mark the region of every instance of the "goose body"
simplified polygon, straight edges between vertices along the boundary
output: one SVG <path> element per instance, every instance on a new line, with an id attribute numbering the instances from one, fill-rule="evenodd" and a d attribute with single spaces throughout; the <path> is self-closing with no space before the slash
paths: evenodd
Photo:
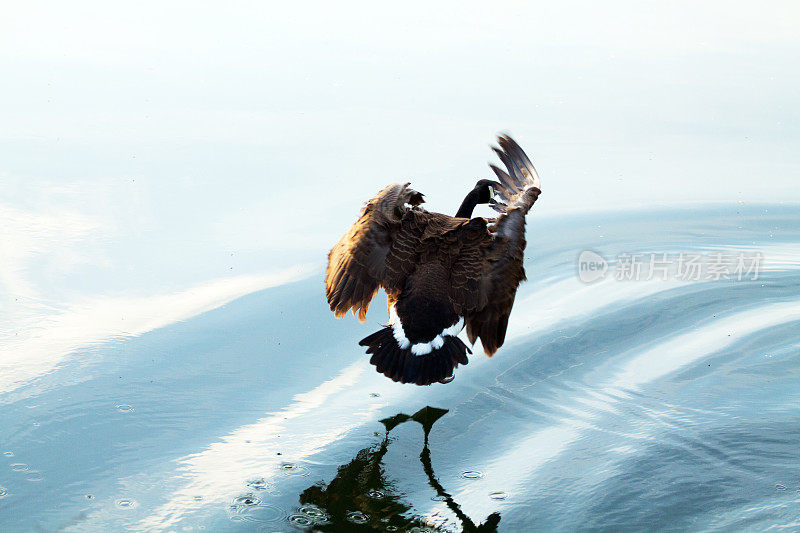
<path id="1" fill-rule="evenodd" d="M 367 203 L 359 219 L 331 250 L 326 276 L 326 294 L 331 309 L 338 318 L 350 310 L 363 322 L 370 303 L 379 288 L 386 290 L 390 324 L 361 340 L 377 370 L 395 381 L 423 385 L 450 380 L 458 364 L 467 364 L 471 351 L 458 335 L 465 325 L 470 344 L 480 338 L 485 354 L 491 357 L 503 343 L 510 313 L 518 285 L 524 280 L 525 216 L 541 192 L 538 175 L 522 149 L 509 136 L 501 136 L 496 151 L 508 172 L 490 164 L 500 182 L 481 180 L 464 201 L 456 217 L 421 209 L 422 195 L 409 187 L 410 183 L 388 185 Z M 495 220 L 469 218 L 476 203 L 488 203 L 502 214 Z"/>

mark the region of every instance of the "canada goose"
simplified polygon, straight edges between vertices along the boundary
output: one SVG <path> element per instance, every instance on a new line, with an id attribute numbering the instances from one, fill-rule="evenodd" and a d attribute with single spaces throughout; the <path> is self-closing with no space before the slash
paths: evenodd
<path id="1" fill-rule="evenodd" d="M 498 137 L 499 148 L 493 147 L 508 172 L 490 164 L 500 183 L 481 179 L 465 198 L 456 217 L 422 210 L 423 195 L 409 187 L 410 183 L 388 185 L 366 204 L 359 219 L 330 251 L 326 277 L 327 300 L 337 319 L 350 310 L 364 323 L 368 307 L 380 286 L 386 290 L 390 324 L 360 341 L 379 372 L 395 381 L 424 385 L 451 380 L 456 366 L 468 363 L 467 354 L 473 353 L 457 336 L 466 323 L 468 340 L 473 344 L 480 338 L 486 355 L 491 357 L 503 343 L 517 288 L 524 279 L 525 216 L 541 193 L 539 177 L 529 159 L 516 142 L 505 134 Z M 487 203 L 502 215 L 491 221 L 481 217 L 470 218 L 475 205 Z"/>

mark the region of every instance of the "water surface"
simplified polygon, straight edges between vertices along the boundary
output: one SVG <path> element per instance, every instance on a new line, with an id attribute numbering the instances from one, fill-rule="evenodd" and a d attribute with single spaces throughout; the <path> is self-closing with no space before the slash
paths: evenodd
<path id="1" fill-rule="evenodd" d="M 324 302 L 321 261 L 262 276 L 237 276 L 149 297 L 106 299 L 41 314 L 39 328 L 18 330 L 26 336 L 4 362 L 0 393 L 0 520 L 6 530 L 287 531 L 302 529 L 485 531 L 562 530 L 794 528 L 799 505 L 800 337 L 800 208 L 784 205 L 737 204 L 553 217 L 530 215 L 526 265 L 529 281 L 519 289 L 506 344 L 490 361 L 478 352 L 450 383 L 423 388 L 395 384 L 375 372 L 356 343 L 386 320 L 384 306 L 376 301 L 365 324 L 333 318 Z M 618 253 L 762 252 L 763 264 L 758 279 L 618 281 L 612 273 Z M 576 259 L 587 248 L 612 262 L 606 279 L 588 285 L 578 280 Z"/>

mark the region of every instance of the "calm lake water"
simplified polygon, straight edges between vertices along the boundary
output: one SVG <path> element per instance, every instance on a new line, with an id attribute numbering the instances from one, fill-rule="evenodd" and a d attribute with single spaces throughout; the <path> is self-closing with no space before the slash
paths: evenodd
<path id="1" fill-rule="evenodd" d="M 738 204 L 556 217 L 529 215 L 528 278 L 518 294 L 506 344 L 491 360 L 477 353 L 452 383 L 424 388 L 394 384 L 375 372 L 356 343 L 386 319 L 382 302 L 376 302 L 366 324 L 332 318 L 324 300 L 321 261 L 268 276 L 235 277 L 173 293 L 71 308 L 42 322 L 40 334 L 15 347 L 26 357 L 4 363 L 0 394 L 0 521 L 6 531 L 289 531 L 309 529 L 324 531 L 422 530 L 437 531 L 618 530 L 622 529 L 709 530 L 795 528 L 800 504 L 800 356 L 800 207 Z M 618 280 L 626 254 L 668 253 L 667 261 L 684 254 L 736 256 L 763 253 L 757 278 L 682 281 L 672 271 L 649 280 Z M 606 278 L 589 284 L 578 280 L 577 257 L 588 248 L 609 261 Z"/>

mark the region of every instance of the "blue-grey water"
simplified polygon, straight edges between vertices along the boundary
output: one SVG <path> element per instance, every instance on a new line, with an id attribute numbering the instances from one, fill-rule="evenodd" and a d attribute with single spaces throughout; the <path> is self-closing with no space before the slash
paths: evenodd
<path id="1" fill-rule="evenodd" d="M 0 377 L 0 519 L 3 531 L 364 531 L 383 530 L 498 531 L 798 529 L 800 521 L 800 207 L 733 203 L 561 216 L 529 215 L 526 282 L 518 293 L 505 346 L 491 360 L 477 352 L 451 383 L 422 388 L 395 384 L 375 372 L 356 342 L 387 319 L 380 293 L 364 325 L 351 316 L 336 321 L 326 307 L 322 282 L 323 256 L 267 276 L 236 276 L 152 296 L 111 298 L 32 315 L 24 343 L 10 338 Z M 616 280 L 619 253 L 763 254 L 758 275 L 695 280 L 663 279 Z M 576 260 L 588 248 L 611 262 L 605 278 L 592 284 L 579 281 Z"/>

